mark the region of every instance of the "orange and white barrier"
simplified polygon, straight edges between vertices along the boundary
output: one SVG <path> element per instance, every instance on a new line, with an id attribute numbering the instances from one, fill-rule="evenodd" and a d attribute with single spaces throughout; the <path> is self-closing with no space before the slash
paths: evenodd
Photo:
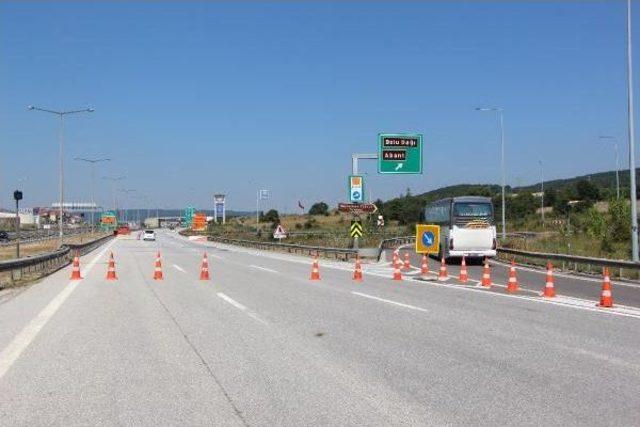
<path id="1" fill-rule="evenodd" d="M 82 279 L 80 269 L 80 265 L 79 258 L 77 250 L 73 260 L 72 268 L 72 272 L 70 278 L 70 280 L 80 280 Z"/>
<path id="2" fill-rule="evenodd" d="M 209 267 L 207 253 L 205 252 L 203 256 L 201 267 L 200 275 L 199 279 L 202 280 L 210 280 Z"/>
<path id="3" fill-rule="evenodd" d="M 312 265 L 312 269 L 311 273 L 310 280 L 321 280 L 320 275 L 319 268 L 318 255 L 315 255 L 315 257 Z"/>
<path id="4" fill-rule="evenodd" d="M 441 259 L 441 264 L 439 272 L 438 279 L 440 281 L 444 281 L 448 280 L 448 276 L 445 259 L 443 256 Z"/>
<path id="5" fill-rule="evenodd" d="M 421 269 L 421 276 L 424 277 L 428 275 L 429 273 L 429 271 L 428 258 L 426 254 L 423 254 L 422 258 Z"/>
<path id="6" fill-rule="evenodd" d="M 111 251 L 108 263 L 108 268 L 106 278 L 106 280 L 117 280 L 117 278 L 115 268 L 115 263 L 113 255 Z"/>
<path id="7" fill-rule="evenodd" d="M 356 255 L 355 266 L 353 277 L 353 280 L 359 282 L 363 280 L 362 268 L 360 260 L 359 255 Z"/>
<path id="8" fill-rule="evenodd" d="M 459 276 L 459 281 L 465 283 L 468 281 L 468 273 L 466 265 L 465 257 L 463 255 L 461 262 L 461 266 Z"/>
<path id="9" fill-rule="evenodd" d="M 411 267 L 410 262 L 410 256 L 408 251 L 407 250 L 404 254 L 404 264 L 403 268 L 406 270 L 410 270 Z"/>
<path id="10" fill-rule="evenodd" d="M 162 269 L 161 256 L 159 250 L 157 253 L 153 278 L 155 280 L 163 280 L 163 273 Z"/>
<path id="11" fill-rule="evenodd" d="M 515 264 L 515 260 L 512 260 L 512 262 L 509 271 L 509 277 L 507 285 L 506 290 L 509 293 L 514 293 L 518 291 L 519 289 L 519 285 L 517 280 Z"/>
<path id="12" fill-rule="evenodd" d="M 608 308 L 613 307 L 612 291 L 610 279 L 609 272 L 608 268 L 604 267 L 604 274 L 600 302 L 597 306 Z"/>
<path id="13" fill-rule="evenodd" d="M 481 286 L 483 287 L 490 288 L 492 284 L 491 278 L 490 275 L 490 267 L 487 259 L 485 257 L 485 262 L 484 264 L 482 277 Z"/>
<path id="14" fill-rule="evenodd" d="M 547 264 L 547 269 L 545 287 L 543 292 L 543 296 L 547 298 L 552 298 L 556 296 L 554 284 L 553 273 L 553 267 L 550 261 Z"/>

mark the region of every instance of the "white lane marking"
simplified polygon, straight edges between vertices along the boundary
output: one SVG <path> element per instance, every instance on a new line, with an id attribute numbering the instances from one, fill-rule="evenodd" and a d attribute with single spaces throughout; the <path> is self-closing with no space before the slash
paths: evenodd
<path id="1" fill-rule="evenodd" d="M 218 294 L 217 292 L 217 296 L 229 303 L 235 307 L 243 311 L 247 310 L 247 307 L 234 300 L 223 293 L 219 292 Z"/>
<path id="2" fill-rule="evenodd" d="M 185 270 L 179 266 L 175 264 L 173 264 L 173 267 L 177 270 L 181 272 L 186 273 L 186 270 Z"/>
<path id="3" fill-rule="evenodd" d="M 391 300 L 386 299 L 377 297 L 371 295 L 358 292 L 352 290 L 352 294 L 371 299 L 395 305 L 414 310 L 425 312 L 429 311 L 428 310 L 418 307 L 398 302 Z"/>
<path id="4" fill-rule="evenodd" d="M 628 312 L 616 312 L 615 309 L 604 309 L 593 306 L 598 301 L 593 301 L 583 300 L 589 303 L 590 307 L 578 305 L 572 305 L 558 302 L 548 299 L 536 297 L 520 296 L 512 294 L 492 292 L 485 292 L 483 288 L 476 286 L 482 281 L 471 279 L 468 281 L 477 285 L 458 285 L 445 281 L 425 280 L 415 277 L 405 282 L 407 284 L 415 284 L 419 286 L 424 283 L 428 283 L 433 285 L 455 290 L 466 291 L 475 291 L 485 295 L 519 299 L 535 302 L 551 304 L 561 307 L 577 309 L 582 309 L 589 312 L 630 317 L 640 318 L 640 314 L 635 314 L 640 309 L 635 307 L 623 307 Z M 227 251 L 235 253 L 241 253 L 298 264 L 309 264 L 309 258 L 293 255 L 251 250 L 241 247 L 216 243 L 215 245 L 211 244 L 210 247 L 221 248 Z M 365 273 L 369 275 L 385 279 L 391 278 L 390 273 L 381 272 L 377 269 L 375 264 L 371 265 L 366 265 Z M 339 264 L 324 260 L 323 267 L 335 270 L 348 271 L 352 271 L 352 266 L 341 262 Z M 492 286 L 505 287 L 505 285 L 493 283 Z M 457 279 L 457 276 L 449 275 L 450 279 Z M 581 279 L 581 277 L 569 276 L 574 279 Z"/>
<path id="5" fill-rule="evenodd" d="M 265 271 L 273 273 L 279 273 L 278 271 L 264 267 L 259 266 L 255 265 L 249 265 L 249 267 L 262 270 Z"/>
<path id="6" fill-rule="evenodd" d="M 27 325 L 9 344 L 0 354 L 0 378 L 2 378 L 24 351 L 33 341 L 42 329 L 63 304 L 72 293 L 81 281 L 70 281 L 40 312 L 37 316 L 30 321 Z M 103 249 L 82 271 L 85 276 L 89 273 L 100 258 L 102 257 L 115 241 L 115 239 L 108 244 Z"/>
<path id="7" fill-rule="evenodd" d="M 247 307 L 236 301 L 225 294 L 218 291 L 217 296 L 242 311 L 250 317 L 259 322 L 265 325 L 269 324 L 257 315 L 257 314 L 247 309 Z"/>

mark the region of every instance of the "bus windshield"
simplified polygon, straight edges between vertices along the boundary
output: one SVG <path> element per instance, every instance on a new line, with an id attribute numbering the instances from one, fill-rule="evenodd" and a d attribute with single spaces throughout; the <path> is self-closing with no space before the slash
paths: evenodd
<path id="1" fill-rule="evenodd" d="M 488 203 L 480 203 L 464 202 L 454 203 L 454 208 L 453 217 L 480 217 L 484 218 L 488 217 L 492 217 L 492 211 L 493 213 L 492 205 Z"/>

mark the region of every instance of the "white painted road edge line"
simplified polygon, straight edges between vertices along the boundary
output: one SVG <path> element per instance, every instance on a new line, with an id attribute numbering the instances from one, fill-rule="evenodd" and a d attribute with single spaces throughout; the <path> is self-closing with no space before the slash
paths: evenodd
<path id="1" fill-rule="evenodd" d="M 255 265 L 249 265 L 249 267 L 262 270 L 265 271 L 273 273 L 279 273 L 278 271 L 264 267 L 259 266 Z"/>
<path id="2" fill-rule="evenodd" d="M 355 295 L 375 300 L 382 302 L 399 306 L 406 308 L 423 312 L 429 312 L 426 309 L 406 304 L 390 300 L 377 297 L 371 295 L 358 292 L 354 291 L 350 292 Z"/>
<path id="3" fill-rule="evenodd" d="M 177 270 L 181 272 L 186 273 L 186 270 L 185 270 L 179 266 L 175 264 L 173 264 L 173 267 Z"/>
<path id="4" fill-rule="evenodd" d="M 268 323 L 262 319 L 255 313 L 247 309 L 247 307 L 229 297 L 225 294 L 221 292 L 217 292 L 217 296 L 235 307 L 244 312 L 250 317 L 257 321 L 266 325 Z"/>
<path id="5" fill-rule="evenodd" d="M 0 354 L 0 378 L 2 378 L 24 351 L 33 341 L 42 329 L 63 304 L 72 293 L 81 281 L 70 281 L 40 312 L 37 316 L 30 321 L 27 325 L 9 344 Z M 106 245 L 103 249 L 82 271 L 85 276 L 89 273 L 97 262 L 106 252 L 116 240 L 114 239 Z"/>

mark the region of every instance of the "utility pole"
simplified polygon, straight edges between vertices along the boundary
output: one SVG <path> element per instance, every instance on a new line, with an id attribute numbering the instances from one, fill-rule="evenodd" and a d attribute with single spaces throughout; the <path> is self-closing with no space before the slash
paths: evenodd
<path id="1" fill-rule="evenodd" d="M 28 110 L 45 112 L 57 115 L 60 119 L 59 136 L 59 216 L 59 231 L 60 245 L 63 245 L 63 215 L 64 207 L 63 209 L 64 201 L 64 162 L 63 158 L 64 150 L 64 118 L 68 115 L 80 113 L 91 113 L 95 111 L 93 108 L 88 108 L 79 110 L 59 111 L 45 109 L 31 105 L 28 106 Z"/>
<path id="2" fill-rule="evenodd" d="M 487 108 L 477 107 L 476 111 L 492 111 L 497 113 L 498 117 L 498 123 L 500 135 L 501 147 L 501 166 L 502 182 L 501 186 L 502 200 L 502 210 L 501 214 L 502 218 L 502 231 L 501 235 L 502 239 L 506 239 L 506 204 L 505 200 L 506 174 L 505 147 L 505 138 L 504 127 L 503 108 L 495 107 Z"/>
<path id="3" fill-rule="evenodd" d="M 640 257 L 638 243 L 638 228 L 637 209 L 636 186 L 635 149 L 634 115 L 633 98 L 633 83 L 632 76 L 633 72 L 632 61 L 632 40 L 631 17 L 631 0 L 627 0 L 627 71 L 628 83 L 627 87 L 628 91 L 628 124 L 629 146 L 630 189 L 631 217 L 632 260 L 639 263 Z"/>
<path id="4" fill-rule="evenodd" d="M 543 164 L 542 160 L 539 160 L 540 169 L 541 177 L 541 218 L 543 227 L 544 227 L 545 221 L 545 216 L 544 207 L 545 209 L 544 200 L 544 173 Z"/>
<path id="5" fill-rule="evenodd" d="M 95 164 L 101 162 L 112 161 L 108 158 L 96 158 L 92 159 L 82 158 L 77 157 L 73 160 L 86 162 L 90 164 L 91 170 L 91 205 L 92 203 L 91 212 L 91 232 L 92 236 L 94 233 L 95 219 L 94 221 L 95 203 Z"/>
<path id="6" fill-rule="evenodd" d="M 20 249 L 21 231 L 20 227 L 19 208 L 19 202 L 23 197 L 22 191 L 16 190 L 14 193 L 14 197 L 16 208 L 16 217 L 15 215 L 17 237 L 16 244 L 16 258 L 20 258 Z"/>

